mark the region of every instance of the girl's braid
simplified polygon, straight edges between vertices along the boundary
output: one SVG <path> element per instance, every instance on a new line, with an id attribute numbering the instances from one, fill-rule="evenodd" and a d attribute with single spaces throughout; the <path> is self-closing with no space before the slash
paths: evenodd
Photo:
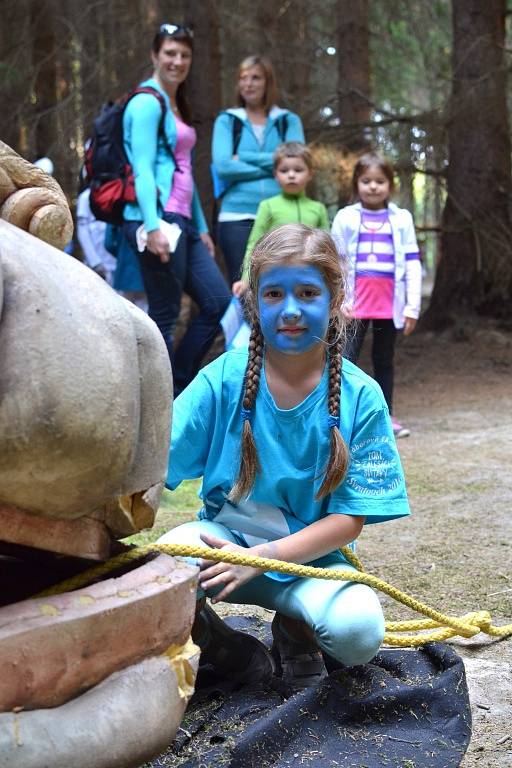
<path id="1" fill-rule="evenodd" d="M 254 406 L 255 401 L 259 386 L 263 356 L 263 338 L 259 324 L 256 322 L 253 326 L 251 331 L 249 343 L 249 356 L 244 381 L 244 394 L 242 403 L 245 410 L 251 410 Z"/>
<path id="2" fill-rule="evenodd" d="M 335 318 L 330 322 L 327 340 L 329 352 L 329 371 L 328 394 L 328 411 L 331 416 L 336 417 L 340 417 L 341 381 L 343 340 L 339 328 L 337 318 Z"/>
<path id="3" fill-rule="evenodd" d="M 343 439 L 339 428 L 341 413 L 341 390 L 342 356 L 344 341 L 337 318 L 333 318 L 330 323 L 327 337 L 329 361 L 328 396 L 328 406 L 330 437 L 330 454 L 328 464 L 322 484 L 316 496 L 317 501 L 332 492 L 341 482 L 347 471 L 349 455 L 347 447 Z"/>
<path id="4" fill-rule="evenodd" d="M 241 453 L 238 477 L 235 484 L 229 494 L 229 499 L 236 502 L 248 494 L 254 484 L 256 473 L 260 468 L 258 457 L 251 426 L 250 418 L 255 402 L 259 387 L 263 357 L 263 348 L 264 342 L 259 323 L 255 322 L 251 331 L 249 343 L 249 356 L 244 381 L 244 392 L 242 402 L 242 411 L 241 416 L 243 423 L 242 428 Z"/>

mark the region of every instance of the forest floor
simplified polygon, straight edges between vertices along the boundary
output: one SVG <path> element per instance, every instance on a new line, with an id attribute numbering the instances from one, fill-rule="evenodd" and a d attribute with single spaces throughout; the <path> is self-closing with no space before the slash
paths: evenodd
<path id="1" fill-rule="evenodd" d="M 366 569 L 442 611 L 456 616 L 477 609 L 488 610 L 495 625 L 512 623 L 512 333 L 482 322 L 480 326 L 440 334 L 418 333 L 400 341 L 397 351 L 395 413 L 411 429 L 411 436 L 398 441 L 413 513 L 408 520 L 366 528 L 357 549 Z M 450 641 L 465 662 L 473 719 L 473 736 L 462 768 L 503 768 L 512 766 L 512 638 L 498 641 L 482 634 L 468 640 L 456 638 Z M 391 620 L 410 618 L 410 612 L 384 597 L 386 617 Z M 360 362 L 368 370 L 367 356 Z"/>
<path id="2" fill-rule="evenodd" d="M 407 481 L 413 515 L 409 519 L 365 528 L 358 542 L 358 554 L 367 570 L 443 612 L 455 615 L 481 609 L 490 611 L 494 625 L 512 623 L 512 538 L 511 534 L 512 442 L 512 332 L 484 323 L 440 334 L 418 333 L 399 341 L 396 357 L 395 413 L 411 429 L 411 436 L 398 441 Z M 465 662 L 473 717 L 473 736 L 461 768 L 509 768 L 512 764 L 512 639 L 497 640 L 481 634 L 471 639 L 454 639 L 450 641 Z M 198 500 L 190 495 L 181 506 L 178 499 L 167 499 L 157 521 L 157 532 L 190 518 Z M 409 610 L 382 595 L 387 620 L 414 619 Z M 221 612 L 227 615 L 236 612 L 256 614 L 254 607 L 225 606 Z M 365 348 L 359 365 L 369 371 L 368 352 Z M 271 614 L 262 610 L 258 613 L 268 619 Z"/>

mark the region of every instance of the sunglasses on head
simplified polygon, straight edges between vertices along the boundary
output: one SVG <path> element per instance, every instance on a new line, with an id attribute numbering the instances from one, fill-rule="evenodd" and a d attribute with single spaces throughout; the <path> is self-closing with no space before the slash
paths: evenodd
<path id="1" fill-rule="evenodd" d="M 170 37 L 174 37 L 178 34 L 181 34 L 193 39 L 194 34 L 192 29 L 186 26 L 167 23 L 163 23 L 159 29 L 159 33 Z"/>

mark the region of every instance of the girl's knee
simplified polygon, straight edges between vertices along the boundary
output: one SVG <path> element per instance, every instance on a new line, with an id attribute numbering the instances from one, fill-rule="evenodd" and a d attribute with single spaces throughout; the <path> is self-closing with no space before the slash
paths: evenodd
<path id="1" fill-rule="evenodd" d="M 157 540 L 157 544 L 182 544 L 192 546 L 208 547 L 201 537 L 201 533 L 208 533 L 219 538 L 235 541 L 232 535 L 224 526 L 209 520 L 195 520 L 178 526 L 168 531 Z M 192 565 L 199 565 L 200 558 L 185 556 L 176 556 L 180 559 Z"/>
<path id="2" fill-rule="evenodd" d="M 344 622 L 342 627 L 338 627 L 335 631 L 331 631 L 328 635 L 321 632 L 317 633 L 319 644 L 328 654 L 346 666 L 353 666 L 368 663 L 378 653 L 384 637 L 384 621 L 382 616 L 367 617 L 348 622 Z"/>
<path id="3" fill-rule="evenodd" d="M 179 525 L 163 534 L 157 541 L 157 543 L 168 544 L 175 543 L 195 545 L 202 545 L 201 532 L 208 532 L 208 521 L 202 521 L 196 520 Z"/>
<path id="4" fill-rule="evenodd" d="M 384 639 L 385 623 L 381 607 L 377 597 L 373 591 L 367 587 L 359 588 L 351 588 L 352 596 L 351 605 L 338 606 L 338 611 L 334 607 L 329 613 L 324 625 L 316 628 L 316 632 L 319 644 L 328 654 L 346 666 L 353 666 L 367 663 L 377 654 Z"/>
<path id="5" fill-rule="evenodd" d="M 170 545 L 175 544 L 194 546 L 206 546 L 201 539 L 200 534 L 205 531 L 204 524 L 202 521 L 192 521 L 178 526 L 170 530 L 157 539 L 158 544 Z M 199 566 L 199 558 L 186 556 L 177 556 L 178 559 L 191 565 Z"/>

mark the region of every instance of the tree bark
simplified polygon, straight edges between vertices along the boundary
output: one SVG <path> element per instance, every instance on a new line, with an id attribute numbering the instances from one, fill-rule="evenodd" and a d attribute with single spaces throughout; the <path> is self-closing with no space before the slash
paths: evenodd
<path id="1" fill-rule="evenodd" d="M 194 121 L 198 133 L 194 156 L 194 173 L 205 215 L 209 223 L 213 206 L 213 193 L 210 174 L 211 140 L 214 120 L 220 109 L 221 103 L 221 89 L 219 29 L 215 0 L 190 0 L 187 9 L 187 21 L 194 30 L 194 53 L 189 92 Z"/>
<path id="2" fill-rule="evenodd" d="M 33 151 L 37 157 L 46 156 L 53 157 L 57 144 L 57 125 L 55 108 L 57 103 L 57 70 L 55 52 L 56 45 L 55 34 L 55 8 L 52 0 L 32 0 L 30 18 L 33 43 L 32 50 L 33 59 L 32 64 L 35 72 L 34 85 L 35 109 L 33 127 Z"/>
<path id="3" fill-rule="evenodd" d="M 453 0 L 453 79 L 448 128 L 449 166 L 447 176 L 447 199 L 443 214 L 442 254 L 430 305 L 424 322 L 431 327 L 442 327 L 452 323 L 457 315 L 475 312 L 498 317 L 509 313 L 512 290 L 512 252 L 509 204 L 511 189 L 510 145 L 506 96 L 506 69 L 503 57 L 505 33 L 505 0 L 489 0 L 485 3 L 475 0 Z"/>
<path id="4" fill-rule="evenodd" d="M 369 122 L 371 113 L 370 95 L 371 91 L 370 80 L 368 5 L 368 0 L 360 0 L 356 2 L 349 0 L 338 0 L 338 43 L 337 47 L 338 65 L 338 97 L 341 137 L 341 143 L 351 150 L 361 150 L 369 145 L 362 125 Z"/>

